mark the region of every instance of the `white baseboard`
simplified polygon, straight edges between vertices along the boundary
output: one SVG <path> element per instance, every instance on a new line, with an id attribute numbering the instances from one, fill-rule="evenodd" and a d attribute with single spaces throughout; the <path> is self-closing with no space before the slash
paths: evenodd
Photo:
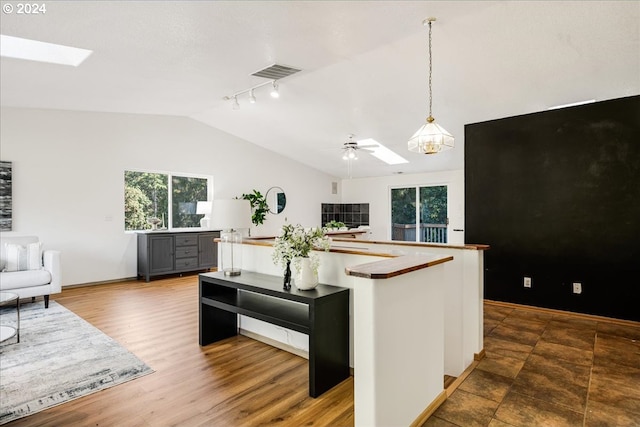
<path id="1" fill-rule="evenodd" d="M 250 338 L 264 343 L 307 359 L 310 359 L 307 351 L 299 349 L 287 344 L 272 339 L 261 335 L 251 331 L 245 330 L 241 328 L 239 330 L 239 334 L 246 336 Z"/>

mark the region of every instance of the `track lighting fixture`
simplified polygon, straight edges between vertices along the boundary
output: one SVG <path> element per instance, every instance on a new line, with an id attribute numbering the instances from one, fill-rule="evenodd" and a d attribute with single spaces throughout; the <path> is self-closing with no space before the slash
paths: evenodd
<path id="1" fill-rule="evenodd" d="M 275 80 L 272 83 L 272 89 L 270 93 L 271 97 L 275 98 L 279 98 L 279 95 L 278 86 Z"/>
<path id="2" fill-rule="evenodd" d="M 271 94 L 272 98 L 279 98 L 278 85 L 275 79 L 271 81 L 265 82 L 242 91 L 240 91 L 228 96 L 224 96 L 222 99 L 226 101 L 233 101 L 232 105 L 232 109 L 236 110 L 240 109 L 240 105 L 238 101 L 238 96 L 247 93 L 249 94 L 249 102 L 253 104 L 257 102 L 254 94 L 254 90 L 267 85 L 272 85 Z"/>

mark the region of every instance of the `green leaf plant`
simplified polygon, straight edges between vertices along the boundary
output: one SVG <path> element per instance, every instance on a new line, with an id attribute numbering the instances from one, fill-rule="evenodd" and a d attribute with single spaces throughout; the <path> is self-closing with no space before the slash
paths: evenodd
<path id="1" fill-rule="evenodd" d="M 263 224 L 266 218 L 266 215 L 269 210 L 268 204 L 265 196 L 258 191 L 254 189 L 252 193 L 242 195 L 242 198 L 249 201 L 252 209 L 252 223 L 257 226 Z"/>

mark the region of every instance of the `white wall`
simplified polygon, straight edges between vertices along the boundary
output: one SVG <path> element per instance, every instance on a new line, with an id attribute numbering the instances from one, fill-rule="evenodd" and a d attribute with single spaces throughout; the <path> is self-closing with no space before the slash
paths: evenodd
<path id="1" fill-rule="evenodd" d="M 448 230 L 449 244 L 464 244 L 464 232 L 455 232 L 454 229 L 464 230 L 464 170 L 447 171 L 418 174 L 408 174 L 369 178 L 343 180 L 341 188 L 342 203 L 370 203 L 370 213 L 371 239 L 378 240 L 391 240 L 391 225 L 390 189 L 395 187 L 429 185 L 447 185 L 449 210 L 448 215 L 450 222 Z"/>
<path id="2" fill-rule="evenodd" d="M 135 234 L 124 232 L 124 169 L 156 170 L 210 175 L 214 176 L 214 198 L 233 198 L 256 189 L 265 193 L 270 186 L 282 186 L 287 196 L 286 210 L 278 216 L 268 215 L 265 224 L 252 230 L 252 235 L 277 233 L 284 220 L 309 226 L 319 226 L 321 203 L 340 203 L 339 196 L 331 194 L 331 182 L 337 179 L 191 119 L 177 117 L 4 108 L 0 112 L 0 160 L 13 162 L 13 232 L 39 235 L 45 246 L 62 250 L 63 286 L 133 277 L 137 274 Z"/>

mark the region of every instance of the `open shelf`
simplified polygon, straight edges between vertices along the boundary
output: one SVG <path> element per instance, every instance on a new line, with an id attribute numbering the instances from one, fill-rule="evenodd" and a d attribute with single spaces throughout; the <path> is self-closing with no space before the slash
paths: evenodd
<path id="1" fill-rule="evenodd" d="M 215 297 L 202 297 L 202 303 L 231 312 L 251 317 L 303 333 L 309 334 L 309 310 L 308 305 L 285 300 L 278 299 L 270 296 L 257 294 L 253 292 L 239 290 L 235 295 L 219 295 Z"/>
<path id="2" fill-rule="evenodd" d="M 309 336 L 309 396 L 316 397 L 328 390 L 349 376 L 349 289 L 321 284 L 315 290 L 301 291 L 294 287 L 284 291 L 281 277 L 243 271 L 241 275 L 229 277 L 220 272 L 199 274 L 199 309 L 199 344 L 203 346 L 238 334 L 238 314 L 250 317 L 291 330 L 303 333 Z"/>

